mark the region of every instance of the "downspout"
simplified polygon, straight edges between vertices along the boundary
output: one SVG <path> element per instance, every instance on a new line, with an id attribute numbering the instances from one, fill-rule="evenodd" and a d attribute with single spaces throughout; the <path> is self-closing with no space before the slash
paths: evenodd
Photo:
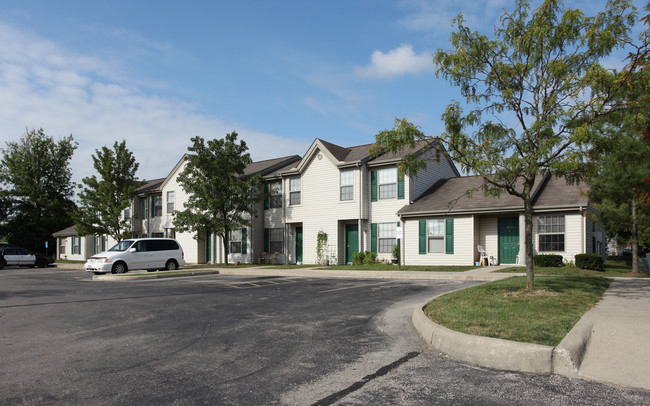
<path id="1" fill-rule="evenodd" d="M 286 184 L 284 176 L 282 179 L 282 195 L 283 199 L 282 210 L 282 216 L 283 234 L 284 242 L 283 247 L 284 265 L 288 264 L 287 258 L 288 240 L 286 222 L 286 212 L 287 198 L 288 196 L 285 189 Z M 301 181 L 301 202 L 302 200 L 302 183 Z"/>
<path id="2" fill-rule="evenodd" d="M 580 209 L 580 214 L 582 218 L 581 225 L 581 239 L 583 252 L 581 253 L 587 253 L 586 240 L 586 213 L 584 212 L 585 208 L 581 206 Z M 565 226 L 565 236 L 566 234 L 566 224 Z"/>
<path id="3" fill-rule="evenodd" d="M 402 237 L 400 242 L 399 243 L 399 249 L 400 257 L 398 263 L 399 263 L 401 269 L 401 266 L 405 266 L 405 246 L 406 248 L 405 237 L 406 233 L 405 232 L 405 223 L 402 215 L 399 215 L 401 230 L 402 228 Z"/>
<path id="4" fill-rule="evenodd" d="M 359 217 L 358 221 L 359 237 L 359 252 L 364 252 L 365 244 L 364 234 L 363 230 L 363 194 L 364 190 L 363 185 L 363 177 L 362 166 L 361 162 L 357 163 L 357 167 L 359 170 Z"/>

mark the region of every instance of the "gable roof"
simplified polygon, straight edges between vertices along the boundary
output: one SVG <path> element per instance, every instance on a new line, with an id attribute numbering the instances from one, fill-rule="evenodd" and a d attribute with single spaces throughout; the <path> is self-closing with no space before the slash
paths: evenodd
<path id="1" fill-rule="evenodd" d="M 141 194 L 153 191 L 157 191 L 161 188 L 160 187 L 166 178 L 158 178 L 160 179 L 155 179 L 147 181 L 143 181 L 145 182 L 140 187 L 136 188 L 136 194 Z"/>
<path id="2" fill-rule="evenodd" d="M 264 176 L 277 170 L 278 169 L 286 167 L 291 164 L 297 162 L 301 159 L 299 155 L 292 155 L 288 156 L 260 161 L 252 162 L 251 164 L 247 165 L 244 172 L 244 176 L 252 176 L 258 174 Z"/>
<path id="3" fill-rule="evenodd" d="M 479 176 L 467 176 L 440 180 L 415 201 L 399 210 L 398 214 L 402 216 L 431 214 L 460 213 L 474 213 L 500 211 L 523 211 L 523 201 L 518 197 L 503 193 L 498 197 L 486 196 L 481 188 L 485 181 Z M 568 185 L 565 179 L 552 176 L 538 176 L 533 187 L 533 209 L 570 208 L 584 207 L 588 205 L 588 199 L 584 192 L 588 189 L 585 184 L 573 185 Z M 467 194 L 467 190 L 475 190 L 470 198 Z"/>
<path id="4" fill-rule="evenodd" d="M 367 163 L 374 165 L 386 164 L 399 162 L 407 153 L 419 153 L 424 152 L 432 148 L 442 149 L 441 145 L 437 139 L 433 139 L 417 141 L 415 149 L 411 150 L 406 150 L 400 153 L 381 153 L 375 156 L 370 155 L 370 149 L 373 144 L 367 144 L 349 147 L 344 147 L 316 138 L 304 156 L 301 162 L 294 167 L 287 168 L 289 172 L 301 172 L 311 159 L 318 151 L 323 152 L 336 166 L 350 166 L 359 163 Z"/>
<path id="5" fill-rule="evenodd" d="M 55 237 L 61 237 L 76 236 L 77 234 L 76 230 L 76 226 L 73 225 L 62 230 L 56 232 L 52 234 Z"/>

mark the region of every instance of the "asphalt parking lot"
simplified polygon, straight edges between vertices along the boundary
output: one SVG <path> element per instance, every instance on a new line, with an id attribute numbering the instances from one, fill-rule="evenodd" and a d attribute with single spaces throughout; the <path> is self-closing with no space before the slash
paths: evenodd
<path id="1" fill-rule="evenodd" d="M 443 292 L 469 286 L 476 282 L 331 279 L 210 275 L 147 281 L 111 282 L 91 281 L 91 275 L 81 270 L 49 269 L 4 269 L 0 277 L 0 405 L 44 404 L 123 405 L 171 404 L 178 405 L 358 404 L 650 404 L 650 393 L 552 375 L 543 376 L 491 370 L 459 363 L 426 349 L 409 323 L 414 305 Z"/>

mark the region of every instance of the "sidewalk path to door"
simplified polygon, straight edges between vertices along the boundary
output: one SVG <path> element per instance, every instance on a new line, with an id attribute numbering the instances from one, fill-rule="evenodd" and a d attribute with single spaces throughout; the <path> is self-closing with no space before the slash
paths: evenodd
<path id="1" fill-rule="evenodd" d="M 650 278 L 617 278 L 606 291 L 601 302 L 585 314 L 579 323 L 592 323 L 592 330 L 578 374 L 585 378 L 613 384 L 650 390 Z"/>

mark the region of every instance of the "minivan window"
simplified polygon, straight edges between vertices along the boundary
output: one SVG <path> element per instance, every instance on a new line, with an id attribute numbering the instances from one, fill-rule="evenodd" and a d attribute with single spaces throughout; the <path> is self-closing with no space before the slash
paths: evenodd
<path id="1" fill-rule="evenodd" d="M 125 240 L 110 248 L 109 251 L 125 252 L 133 243 L 133 240 Z"/>

